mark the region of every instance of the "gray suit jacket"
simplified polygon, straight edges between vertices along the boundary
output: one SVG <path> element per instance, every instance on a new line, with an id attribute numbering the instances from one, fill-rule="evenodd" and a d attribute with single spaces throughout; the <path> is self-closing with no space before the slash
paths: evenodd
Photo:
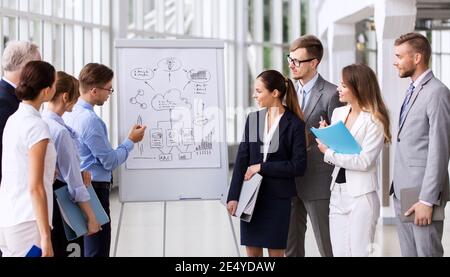
<path id="1" fill-rule="evenodd" d="M 393 187 L 390 192 L 395 192 L 396 197 L 400 200 L 400 190 L 404 188 L 421 186 L 420 199 L 429 203 L 439 205 L 449 199 L 449 180 L 448 167 L 450 155 L 450 90 L 430 72 L 425 77 L 415 89 L 410 100 L 409 108 L 406 112 L 406 116 L 398 131 L 394 165 Z"/>
<path id="2" fill-rule="evenodd" d="M 309 139 L 309 146 L 307 150 L 307 168 L 304 176 L 296 178 L 297 191 L 298 197 L 304 200 L 309 200 L 330 199 L 330 191 L 331 175 L 334 167 L 324 162 L 323 155 L 318 149 L 315 139 L 310 130 L 313 127 L 318 128 L 321 115 L 330 125 L 332 114 L 335 108 L 343 105 L 339 100 L 336 86 L 325 80 L 319 75 L 315 85 L 312 89 L 310 98 L 306 106 L 304 111 L 306 127 L 306 133 Z"/>

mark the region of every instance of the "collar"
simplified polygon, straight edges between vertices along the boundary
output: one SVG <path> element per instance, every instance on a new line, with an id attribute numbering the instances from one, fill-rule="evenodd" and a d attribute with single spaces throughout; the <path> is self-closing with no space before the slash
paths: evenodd
<path id="1" fill-rule="evenodd" d="M 12 82 L 5 77 L 1 78 L 15 89 L 17 88 L 17 85 Z"/>
<path id="2" fill-rule="evenodd" d="M 34 116 L 41 117 L 41 115 L 38 110 L 37 110 L 32 106 L 29 104 L 22 102 L 19 105 L 19 110 L 21 110 L 25 112 L 27 114 L 29 114 Z"/>
<path id="3" fill-rule="evenodd" d="M 303 86 L 302 85 L 300 81 L 297 81 L 299 86 L 299 91 L 303 90 L 302 89 L 306 92 L 304 93 L 309 93 L 316 83 L 318 79 L 319 75 L 319 73 L 316 73 L 314 77 L 308 82 Z"/>
<path id="4" fill-rule="evenodd" d="M 63 118 L 54 112 L 49 110 L 44 110 L 42 113 L 42 117 L 54 120 L 55 121 L 64 127 L 68 130 L 72 138 L 76 139 L 78 136 L 74 130 L 65 124 Z"/>
<path id="5" fill-rule="evenodd" d="M 93 105 L 92 105 L 84 100 L 80 97 L 77 102 L 76 105 L 79 106 L 84 107 L 82 108 L 88 109 L 93 111 L 94 110 Z"/>
<path id="6" fill-rule="evenodd" d="M 44 110 L 42 113 L 42 117 L 44 118 L 48 118 L 53 120 L 57 122 L 62 125 L 66 125 L 65 124 L 61 116 L 60 116 L 54 112 L 49 110 Z"/>
<path id="7" fill-rule="evenodd" d="M 429 69 L 427 70 L 420 75 L 414 82 L 413 84 L 415 89 L 416 88 L 418 87 L 418 86 L 423 80 L 428 73 L 431 72 L 431 69 Z"/>

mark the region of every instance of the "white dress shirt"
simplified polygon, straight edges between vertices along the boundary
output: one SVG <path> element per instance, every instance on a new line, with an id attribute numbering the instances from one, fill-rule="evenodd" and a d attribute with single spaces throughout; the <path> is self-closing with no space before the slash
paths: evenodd
<path id="1" fill-rule="evenodd" d="M 17 85 L 13 83 L 13 82 L 9 80 L 5 77 L 2 78 L 2 79 L 9 84 L 15 89 L 17 88 Z"/>
<path id="2" fill-rule="evenodd" d="M 317 81 L 319 76 L 319 73 L 315 73 L 317 74 L 308 82 L 304 85 L 302 85 L 300 81 L 297 81 L 297 94 L 300 107 L 303 105 L 302 101 L 304 101 L 304 108 L 306 109 L 308 102 L 311 96 L 311 92 Z M 302 91 L 304 91 L 305 95 L 305 98 L 303 99 Z"/>
<path id="3" fill-rule="evenodd" d="M 49 129 L 47 125 L 42 119 L 40 114 L 33 106 L 21 102 L 19 108 L 8 120 L 5 127 L 3 136 L 2 175 L 0 190 L 0 227 L 6 228 L 18 225 L 22 223 L 36 220 L 35 211 L 32 204 L 29 183 L 29 150 L 36 144 L 45 139 L 50 139 L 50 135 Z M 46 151 L 43 181 L 47 199 L 49 224 L 51 225 L 52 221 L 53 201 L 53 191 L 52 186 L 55 175 L 56 151 L 52 141 L 50 140 L 47 147 Z"/>
<path id="4" fill-rule="evenodd" d="M 284 113 L 283 113 L 276 117 L 270 129 L 268 127 L 268 119 L 269 121 L 268 114 L 269 114 L 267 111 L 265 119 L 264 134 L 264 144 L 263 162 L 266 162 L 269 148 L 271 140 L 272 140 L 274 133 L 277 128 L 279 124 L 279 122 Z"/>

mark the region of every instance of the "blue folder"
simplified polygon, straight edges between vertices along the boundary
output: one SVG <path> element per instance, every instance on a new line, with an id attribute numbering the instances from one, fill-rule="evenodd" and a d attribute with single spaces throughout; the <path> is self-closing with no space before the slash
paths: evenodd
<path id="1" fill-rule="evenodd" d="M 31 249 L 28 252 L 25 257 L 41 257 L 42 255 L 42 250 L 38 247 L 35 245 L 33 245 Z"/>
<path id="2" fill-rule="evenodd" d="M 63 224 L 65 233 L 68 240 L 71 241 L 79 237 L 86 235 L 88 231 L 87 224 L 87 219 L 78 204 L 73 202 L 71 199 L 67 186 L 65 186 L 55 191 L 57 203 L 60 209 L 61 214 L 63 219 Z M 92 186 L 88 186 L 87 189 L 90 195 L 90 199 L 89 201 L 97 220 L 101 226 L 109 222 L 110 220 L 108 216 L 102 206 Z"/>
<path id="3" fill-rule="evenodd" d="M 324 144 L 328 146 L 331 149 L 338 153 L 345 154 L 359 154 L 362 150 L 360 146 L 356 141 L 349 131 L 345 126 L 341 120 L 335 124 L 319 129 L 315 128 L 311 128 L 311 130 L 316 137 Z"/>

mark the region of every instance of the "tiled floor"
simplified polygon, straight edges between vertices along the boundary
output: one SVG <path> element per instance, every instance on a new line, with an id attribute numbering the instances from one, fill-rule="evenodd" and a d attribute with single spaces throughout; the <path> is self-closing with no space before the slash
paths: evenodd
<path id="1" fill-rule="evenodd" d="M 219 256 L 232 257 L 237 255 L 230 224 L 225 208 L 217 201 L 203 201 L 179 202 L 167 202 L 166 256 Z M 127 203 L 124 207 L 123 219 L 117 252 L 117 256 L 128 257 L 142 256 L 147 257 L 158 257 L 163 256 L 163 241 L 164 203 Z M 383 226 L 379 223 L 376 235 L 375 252 L 374 256 L 399 256 L 400 252 L 396 230 L 395 226 Z M 113 252 L 121 205 L 118 199 L 118 192 L 116 188 L 111 195 L 112 239 L 111 255 Z M 314 237 L 309 225 L 306 237 L 306 250 L 307 256 L 319 256 Z M 445 256 L 450 256 L 450 229 L 449 224 L 445 224 L 443 241 L 445 250 Z M 233 223 L 239 243 L 239 221 L 233 218 Z M 244 256 L 246 251 L 240 246 L 240 253 Z M 447 215 L 450 210 L 450 205 L 447 205 Z"/>

